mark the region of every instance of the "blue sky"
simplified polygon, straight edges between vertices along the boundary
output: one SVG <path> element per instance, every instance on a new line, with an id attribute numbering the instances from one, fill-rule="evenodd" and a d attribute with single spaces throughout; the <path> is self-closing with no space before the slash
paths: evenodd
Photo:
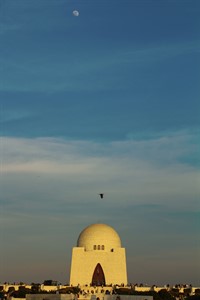
<path id="1" fill-rule="evenodd" d="M 0 0 L 0 147 L 1 171 L 0 216 L 1 256 L 0 282 L 41 282 L 50 278 L 65 283 L 69 281 L 71 250 L 76 244 L 79 233 L 89 224 L 99 222 L 113 226 L 119 234 L 126 249 L 129 282 L 150 284 L 185 283 L 200 285 L 199 278 L 200 223 L 199 184 L 200 76 L 199 54 L 200 50 L 200 1 L 191 0 L 108 0 L 5 0 Z M 79 17 L 74 17 L 72 12 L 75 8 L 80 12 Z M 101 202 L 98 196 L 100 192 L 105 192 L 105 197 Z"/>

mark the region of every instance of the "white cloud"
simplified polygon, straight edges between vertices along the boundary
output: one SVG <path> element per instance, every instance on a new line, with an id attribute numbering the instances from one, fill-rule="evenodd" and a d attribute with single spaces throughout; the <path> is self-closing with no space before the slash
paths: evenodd
<path id="1" fill-rule="evenodd" d="M 198 188 L 197 182 L 199 177 L 198 169 L 194 166 L 179 161 L 179 158 L 184 155 L 190 155 L 194 150 L 192 145 L 188 144 L 193 137 L 187 133 L 182 132 L 171 136 L 161 137 L 155 140 L 114 142 L 102 144 L 92 142 L 78 141 L 67 141 L 63 139 L 45 138 L 28 139 L 22 138 L 1 137 L 0 144 L 2 156 L 1 157 L 1 173 L 3 176 L 4 186 L 7 187 L 9 180 L 13 182 L 13 188 L 17 188 L 17 184 L 14 178 L 24 178 L 23 180 L 30 189 L 34 182 L 32 177 L 41 176 L 40 179 L 41 184 L 38 190 L 42 191 L 50 181 L 54 178 L 54 185 L 57 183 L 61 192 L 65 195 L 67 187 L 68 193 L 73 197 L 73 192 L 77 197 L 78 193 L 77 187 L 80 186 L 80 195 L 85 190 L 85 196 L 90 195 L 101 187 L 115 196 L 115 201 L 120 202 L 122 194 L 126 201 L 145 201 L 148 197 L 148 201 L 157 202 L 168 199 L 169 202 L 175 202 L 181 199 L 196 199 Z M 52 195 L 58 191 L 52 190 Z M 119 193 L 121 197 L 116 197 Z M 49 186 L 50 191 L 53 187 Z"/>

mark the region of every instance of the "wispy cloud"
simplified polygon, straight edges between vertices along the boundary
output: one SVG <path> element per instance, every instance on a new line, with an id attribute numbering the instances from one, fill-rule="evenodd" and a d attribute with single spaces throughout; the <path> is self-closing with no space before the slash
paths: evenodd
<path id="1" fill-rule="evenodd" d="M 23 182 L 17 182 L 17 178 L 22 180 L 26 186 L 24 193 L 29 194 L 28 190 L 33 190 L 36 186 L 38 181 L 38 192 L 43 193 L 49 180 L 54 184 L 47 189 L 53 194 L 49 198 L 53 200 L 53 196 L 56 192 L 53 187 L 55 185 L 61 192 L 59 201 L 63 201 L 66 190 L 71 199 L 78 197 L 84 197 L 86 201 L 87 196 L 80 196 L 84 190 L 88 189 L 86 194 L 91 196 L 97 193 L 100 186 L 113 196 L 112 201 L 116 201 L 120 203 L 122 194 L 126 202 L 138 202 L 146 203 L 146 198 L 150 204 L 154 204 L 167 201 L 178 205 L 181 198 L 184 206 L 188 207 L 188 199 L 194 202 L 194 206 L 197 200 L 199 171 L 196 166 L 180 160 L 183 155 L 188 155 L 193 154 L 194 150 L 189 141 L 194 138 L 188 133 L 179 132 L 175 135 L 163 137 L 154 140 L 140 141 L 127 141 L 107 143 L 101 144 L 92 142 L 78 141 L 68 141 L 63 139 L 47 138 L 40 138 L 32 139 L 1 137 L 0 143 L 2 156 L 1 159 L 1 173 L 3 177 L 5 197 L 9 196 L 9 182 L 12 182 L 14 189 Z M 20 190 L 16 194 L 20 198 Z M 34 198 L 30 192 L 29 198 Z M 76 190 L 79 185 L 80 189 Z"/>
<path id="2" fill-rule="evenodd" d="M 113 160 L 116 164 L 127 163 L 136 163 L 141 162 L 150 164 L 161 168 L 163 167 L 167 168 L 180 166 L 187 167 L 187 158 L 185 166 L 182 157 L 186 157 L 198 153 L 198 145 L 196 139 L 196 132 L 180 131 L 179 132 L 169 133 L 165 135 L 159 135 L 150 139 L 136 140 L 128 134 L 128 140 L 103 143 L 88 141 L 79 141 L 67 140 L 59 138 L 23 138 L 1 137 L 0 141 L 3 155 L 3 159 L 5 159 L 4 171 L 11 172 L 37 172 L 58 172 L 62 173 L 67 166 L 73 165 L 76 170 L 76 165 L 87 165 L 91 167 L 100 164 L 104 163 L 108 160 Z M 107 168 L 105 164 L 103 168 Z M 58 169 L 56 168 L 57 163 Z"/>
<path id="3" fill-rule="evenodd" d="M 195 53 L 199 53 L 200 51 L 200 41 L 186 41 L 188 42 L 180 43 L 163 43 L 161 44 L 157 43 L 157 44 L 145 47 L 138 48 L 130 47 L 129 51 L 124 50 L 123 55 L 120 56 L 118 61 L 121 62 L 131 63 L 131 62 L 141 66 L 141 63 L 148 64 L 155 64 L 156 62 L 160 62 L 169 58 Z"/>
<path id="4" fill-rule="evenodd" d="M 8 110 L 10 111 L 2 109 L 0 111 L 0 123 L 8 122 L 17 120 L 26 119 L 26 118 L 31 116 L 31 115 L 30 111 L 20 110 Z"/>
<path id="5" fill-rule="evenodd" d="M 21 26 L 18 24 L 12 24 L 4 23 L 0 23 L 0 35 L 7 34 L 7 33 L 13 31 L 11 32 L 15 31 L 20 30 Z"/>
<path id="6" fill-rule="evenodd" d="M 127 77 L 126 84 L 128 86 L 130 73 L 137 82 L 137 73 L 138 68 L 143 69 L 148 69 L 153 63 L 154 65 L 164 62 L 168 58 L 176 57 L 196 53 L 200 51 L 200 42 L 189 42 L 184 44 L 158 45 L 151 46 L 138 49 L 132 44 L 117 48 L 110 51 L 101 51 L 95 55 L 86 47 L 82 49 L 82 54 L 77 58 L 73 53 L 61 53 L 55 62 L 53 51 L 44 55 L 32 55 L 28 53 L 24 56 L 14 61 L 3 58 L 2 64 L 4 72 L 4 78 L 2 88 L 3 91 L 34 91 L 47 92 L 70 91 L 101 91 L 124 88 L 124 81 L 121 76 Z M 88 50 L 90 54 L 88 58 Z"/>

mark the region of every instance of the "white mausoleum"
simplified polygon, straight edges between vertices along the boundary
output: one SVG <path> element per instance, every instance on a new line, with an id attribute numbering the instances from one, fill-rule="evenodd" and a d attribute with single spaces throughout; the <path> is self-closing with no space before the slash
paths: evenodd
<path id="1" fill-rule="evenodd" d="M 98 286 L 114 284 L 127 284 L 127 278 L 126 259 L 125 248 L 121 248 L 121 242 L 120 238 L 118 234 L 112 227 L 105 224 L 92 224 L 84 229 L 80 234 L 77 243 L 77 247 L 74 247 L 72 251 L 71 269 L 70 276 L 70 285 L 76 286 L 78 285 L 89 285 Z"/>

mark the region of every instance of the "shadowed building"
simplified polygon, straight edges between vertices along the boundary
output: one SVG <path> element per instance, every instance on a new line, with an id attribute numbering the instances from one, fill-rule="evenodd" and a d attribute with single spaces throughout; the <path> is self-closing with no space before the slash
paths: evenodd
<path id="1" fill-rule="evenodd" d="M 126 256 L 125 252 L 125 248 L 121 248 L 121 242 L 120 238 L 118 234 L 112 227 L 105 224 L 92 224 L 84 229 L 80 234 L 77 243 L 77 247 L 74 247 L 72 251 L 72 255 L 70 279 L 70 285 L 76 286 L 78 285 L 89 285 L 98 286 L 114 284 L 127 284 Z"/>

